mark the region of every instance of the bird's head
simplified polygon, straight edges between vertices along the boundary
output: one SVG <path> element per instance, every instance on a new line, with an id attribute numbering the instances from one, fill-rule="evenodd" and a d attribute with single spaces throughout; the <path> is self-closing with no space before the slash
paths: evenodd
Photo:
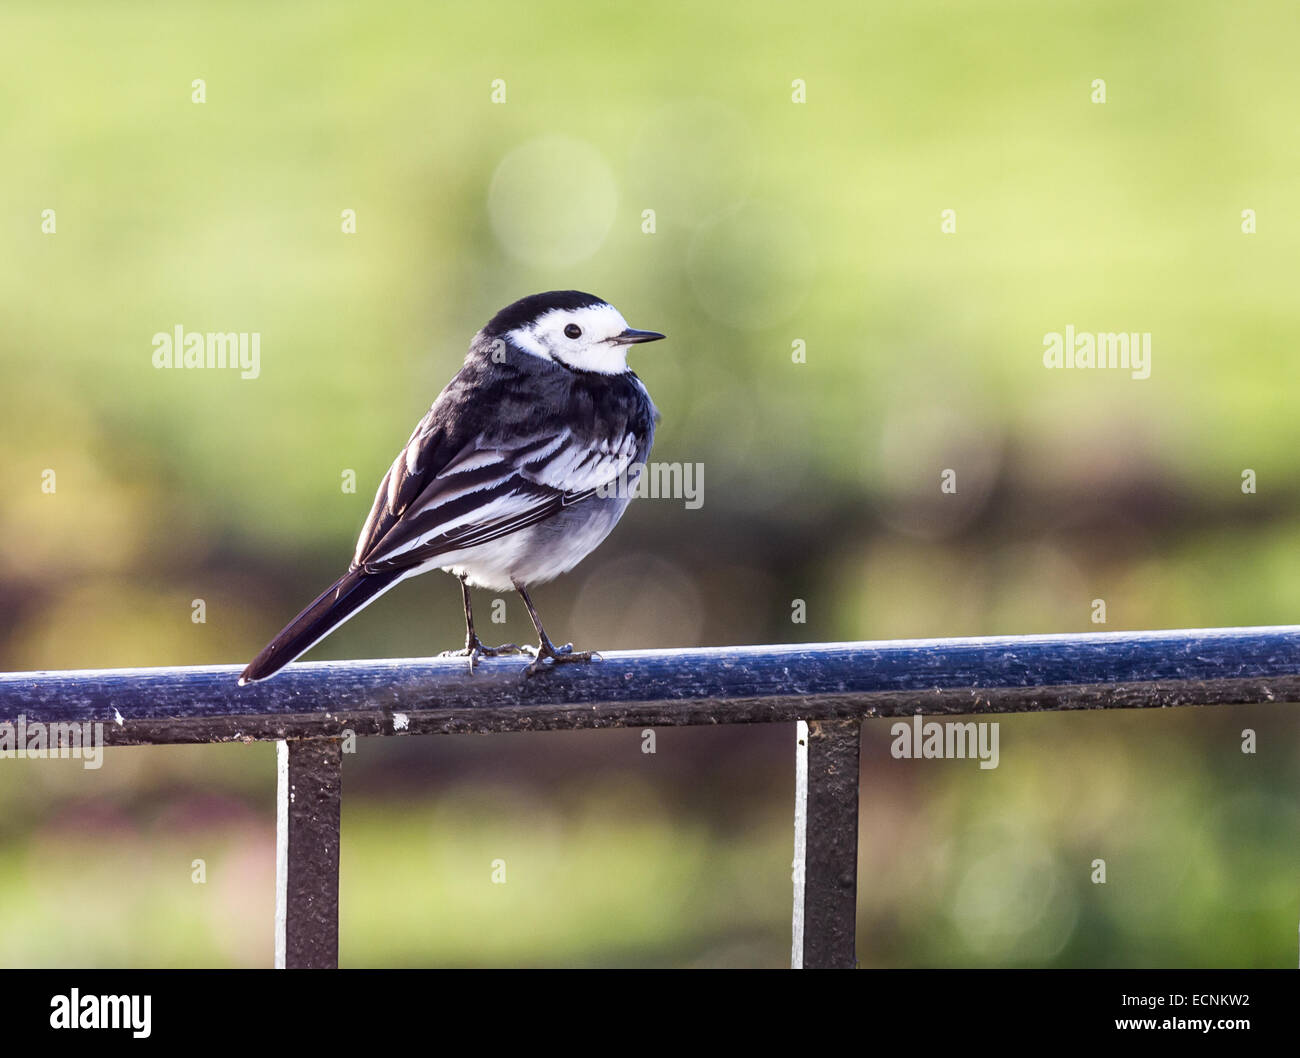
<path id="1" fill-rule="evenodd" d="M 570 370 L 615 375 L 627 371 L 627 350 L 630 345 L 659 340 L 666 336 L 657 332 L 632 329 L 616 308 L 596 296 L 578 291 L 553 291 L 525 297 L 498 312 L 479 335 L 490 348 L 503 341 L 524 353 L 554 362 Z"/>

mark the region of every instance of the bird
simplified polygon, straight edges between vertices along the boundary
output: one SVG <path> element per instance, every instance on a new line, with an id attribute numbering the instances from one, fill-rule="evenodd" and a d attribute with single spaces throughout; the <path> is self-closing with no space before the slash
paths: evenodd
<path id="1" fill-rule="evenodd" d="M 606 538 L 622 517 L 649 455 L 660 416 L 645 386 L 627 364 L 629 347 L 663 339 L 664 333 L 631 328 L 615 306 L 592 294 L 572 289 L 527 295 L 497 312 L 472 339 L 463 366 L 436 398 L 381 481 L 347 570 L 280 631 L 240 674 L 239 686 L 271 677 L 401 581 L 432 570 L 448 571 L 460 581 L 466 626 L 465 648 L 442 654 L 467 657 L 471 674 L 480 658 L 522 653 L 533 656 L 526 675 L 600 656 L 551 642 L 534 605 L 529 590 L 571 570 Z M 474 629 L 470 587 L 520 594 L 538 637 L 538 646 L 485 646 Z"/>

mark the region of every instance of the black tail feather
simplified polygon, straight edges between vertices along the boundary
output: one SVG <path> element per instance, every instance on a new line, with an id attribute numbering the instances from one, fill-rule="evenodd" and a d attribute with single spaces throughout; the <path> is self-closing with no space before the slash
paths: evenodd
<path id="1" fill-rule="evenodd" d="M 405 575 L 406 570 L 371 573 L 353 569 L 324 591 L 282 630 L 272 640 L 245 669 L 239 680 L 240 685 L 270 677 L 328 635 L 370 602 L 386 591 Z"/>

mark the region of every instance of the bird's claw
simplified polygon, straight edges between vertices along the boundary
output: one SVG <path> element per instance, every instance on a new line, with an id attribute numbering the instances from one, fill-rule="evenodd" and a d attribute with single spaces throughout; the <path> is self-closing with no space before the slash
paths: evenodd
<path id="1" fill-rule="evenodd" d="M 511 643 L 493 647 L 487 646 L 476 640 L 462 649 L 442 651 L 438 657 L 465 657 L 469 659 L 469 669 L 472 674 L 478 661 L 484 657 L 494 657 L 522 653 L 525 649 L 516 644 Z"/>
<path id="2" fill-rule="evenodd" d="M 598 652 L 592 651 L 575 652 L 572 643 L 557 647 L 539 647 L 527 646 L 521 649 L 535 658 L 525 671 L 525 675 L 530 677 L 561 664 L 581 662 L 586 663 L 598 660 L 603 660 Z"/>

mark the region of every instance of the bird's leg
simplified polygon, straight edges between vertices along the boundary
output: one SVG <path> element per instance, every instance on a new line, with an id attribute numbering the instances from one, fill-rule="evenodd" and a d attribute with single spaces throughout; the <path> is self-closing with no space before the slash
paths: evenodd
<path id="1" fill-rule="evenodd" d="M 480 657 L 491 657 L 522 652 L 518 645 L 511 643 L 489 648 L 480 641 L 474 629 L 470 593 L 465 574 L 459 577 L 461 585 L 466 622 L 466 647 L 462 650 L 441 652 L 440 657 L 469 657 L 471 673 Z"/>
<path id="2" fill-rule="evenodd" d="M 531 676 L 549 667 L 543 663 L 549 658 L 553 665 L 574 662 L 589 662 L 599 655 L 589 651 L 583 652 L 574 652 L 572 643 L 557 647 L 553 644 L 545 631 L 537 612 L 525 587 L 516 582 L 514 586 L 523 600 L 539 638 L 538 648 L 525 647 L 524 649 L 533 654 L 535 661 L 526 669 L 527 675 Z"/>

